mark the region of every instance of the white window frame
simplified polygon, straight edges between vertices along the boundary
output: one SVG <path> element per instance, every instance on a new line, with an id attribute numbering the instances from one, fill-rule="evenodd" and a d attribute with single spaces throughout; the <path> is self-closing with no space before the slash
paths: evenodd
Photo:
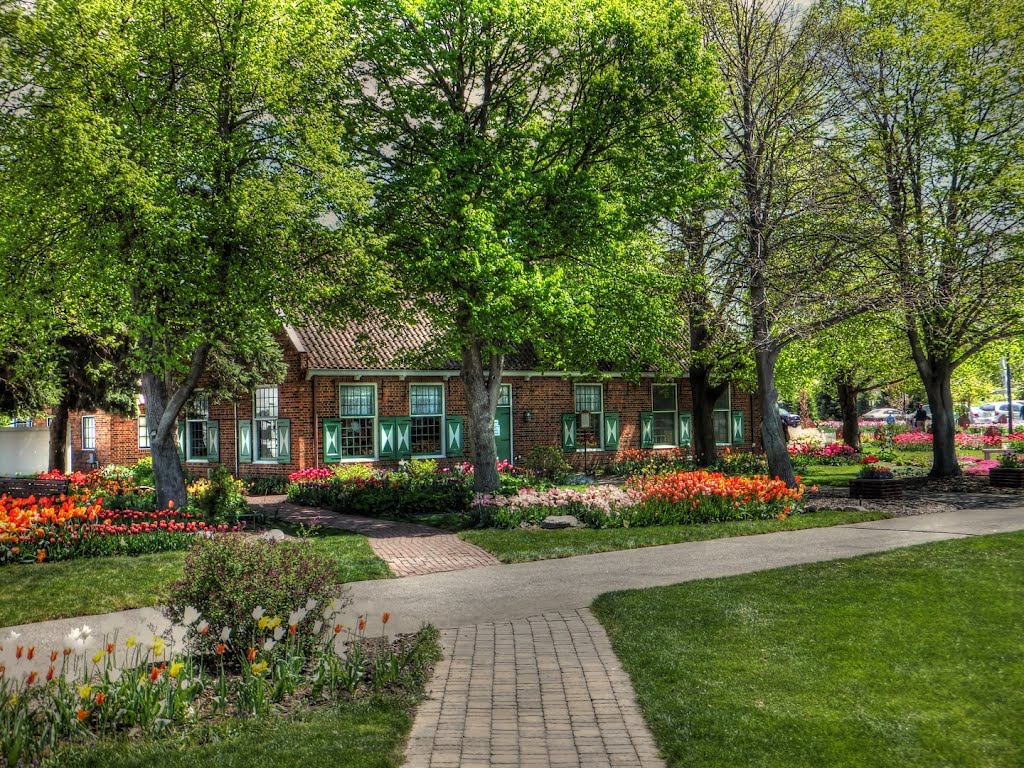
<path id="1" fill-rule="evenodd" d="M 137 426 L 138 446 L 139 450 L 151 450 L 151 443 L 148 428 L 148 420 L 146 414 L 140 414 L 137 419 Z"/>
<path id="2" fill-rule="evenodd" d="M 367 461 L 375 461 L 379 459 L 379 395 L 377 382 L 341 382 L 338 386 L 338 416 L 344 430 L 344 422 L 346 418 L 368 418 L 372 420 L 371 437 L 373 446 L 372 455 L 350 456 L 341 455 L 340 463 L 363 463 Z M 373 392 L 373 416 L 346 416 L 341 413 L 341 389 L 345 387 L 371 387 Z M 339 451 L 343 451 L 343 443 L 339 432 Z"/>
<path id="3" fill-rule="evenodd" d="M 675 448 L 678 447 L 679 412 L 678 405 L 678 387 L 676 383 L 652 383 L 651 394 L 652 413 L 655 424 L 651 427 L 656 427 L 656 420 L 657 414 L 673 413 L 672 426 L 672 432 L 674 439 L 672 443 L 653 443 L 653 449 Z M 672 411 L 660 410 L 656 408 L 654 391 L 656 387 L 671 387 L 673 392 L 673 404 L 674 408 Z M 655 428 L 654 432 L 655 436 L 657 432 Z"/>
<path id="4" fill-rule="evenodd" d="M 82 433 L 82 450 L 96 451 L 96 435 L 95 416 L 89 416 L 83 416 L 81 425 Z"/>
<path id="5" fill-rule="evenodd" d="M 412 429 L 411 420 L 418 418 L 439 418 L 439 453 L 425 454 L 411 453 L 414 458 L 430 459 L 435 458 L 444 458 L 446 454 L 445 426 L 446 422 L 446 387 L 444 382 L 410 382 L 408 389 L 409 401 L 410 433 L 409 432 L 410 450 L 412 446 Z M 441 395 L 441 409 L 439 414 L 412 414 L 412 395 L 413 387 L 426 387 L 424 386 L 434 387 L 440 389 Z"/>
<path id="6" fill-rule="evenodd" d="M 206 424 L 209 420 L 210 408 L 209 394 L 204 391 L 198 390 L 193 393 L 189 404 L 186 405 L 185 428 L 184 440 L 185 442 L 185 456 L 187 462 L 198 463 L 209 463 L 209 446 L 207 443 L 207 455 L 200 457 L 194 457 L 192 454 L 192 445 L 190 425 L 194 423 L 202 423 L 206 430 Z M 206 403 L 205 416 L 202 418 L 195 418 L 190 415 L 189 410 L 191 403 L 199 398 L 204 398 Z M 208 442 L 208 430 L 205 437 Z"/>
<path id="7" fill-rule="evenodd" d="M 726 414 L 726 442 L 720 442 L 716 434 L 716 445 L 721 446 L 731 445 L 731 431 L 732 427 L 731 420 L 731 384 L 728 384 L 725 391 L 727 408 L 718 408 L 717 401 L 713 410 L 713 420 L 714 418 L 714 413 L 722 412 Z"/>
<path id="8" fill-rule="evenodd" d="M 280 437 L 277 423 L 280 416 L 280 391 L 278 385 L 269 384 L 265 385 L 261 384 L 256 386 L 253 392 L 252 408 L 253 420 L 252 435 L 253 463 L 270 464 L 279 464 L 278 456 L 280 449 Z M 275 435 L 275 448 L 274 455 L 270 457 L 263 457 L 260 453 L 259 422 L 273 422 L 273 428 Z M 258 394 L 260 390 L 268 390 L 273 389 L 275 396 L 275 410 L 277 415 L 273 417 L 261 417 L 257 415 Z"/>
<path id="9" fill-rule="evenodd" d="M 592 420 L 592 425 L 591 429 L 595 431 L 598 437 L 594 450 L 604 450 L 604 441 L 603 416 L 605 403 L 604 396 L 604 384 L 600 382 L 578 382 L 574 384 L 573 403 L 575 412 L 578 420 L 580 412 L 578 409 L 578 391 L 580 387 L 598 387 L 600 392 L 600 401 L 601 409 L 598 411 L 590 411 Z M 577 430 L 577 440 L 579 431 Z"/>

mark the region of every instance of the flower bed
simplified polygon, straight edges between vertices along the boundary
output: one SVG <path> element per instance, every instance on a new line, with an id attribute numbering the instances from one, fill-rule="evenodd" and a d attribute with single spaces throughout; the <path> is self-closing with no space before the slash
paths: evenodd
<path id="1" fill-rule="evenodd" d="M 960 457 L 959 462 L 964 473 L 972 475 L 988 475 L 991 469 L 999 466 L 999 461 L 992 459 L 978 459 L 974 457 Z"/>
<path id="2" fill-rule="evenodd" d="M 853 447 L 839 442 L 831 443 L 822 445 L 809 442 L 800 441 L 788 444 L 788 451 L 794 463 L 806 466 L 821 465 L 840 466 L 857 462 L 857 454 Z"/>
<path id="3" fill-rule="evenodd" d="M 607 518 L 616 516 L 624 509 L 637 503 L 640 497 L 634 491 L 611 485 L 601 485 L 579 490 L 556 488 L 540 491 L 533 489 L 521 489 L 514 495 L 490 494 L 476 495 L 474 510 L 478 513 L 481 526 L 510 529 L 519 527 L 523 524 L 537 524 L 549 515 L 571 515 L 590 527 L 606 527 L 601 523 Z"/>
<path id="4" fill-rule="evenodd" d="M 618 451 L 613 460 L 606 465 L 605 469 L 609 474 L 629 476 L 644 474 L 656 474 L 668 471 L 679 471 L 693 468 L 693 460 L 687 450 L 682 448 L 671 448 L 669 449 L 627 449 Z"/>
<path id="5" fill-rule="evenodd" d="M 274 616 L 254 610 L 251 632 L 230 626 L 213 627 L 192 608 L 164 637 L 97 638 L 87 626 L 73 630 L 58 649 L 26 648 L 13 631 L 0 645 L 0 752 L 4 765 L 34 765 L 65 744 L 91 743 L 99 737 L 151 738 L 188 726 L 228 719 L 270 716 L 276 709 L 334 705 L 339 700 L 411 688 L 425 680 L 427 666 L 436 660 L 436 630 L 423 630 L 417 637 L 396 642 L 363 642 L 368 619 L 361 617 L 354 629 L 340 626 L 337 605 L 329 604 L 321 611 L 314 599 L 285 614 Z M 183 640 L 208 635 L 216 639 L 213 653 L 206 657 L 185 652 Z M 381 624 L 386 625 L 390 615 L 384 613 Z M 314 621 L 306 630 L 307 615 Z"/>
<path id="6" fill-rule="evenodd" d="M 0 495 L 0 563 L 65 560 L 81 557 L 140 554 L 189 548 L 197 534 L 238 530 L 237 526 L 207 525 L 198 514 L 174 509 L 154 512 L 104 510 L 99 502 L 91 503 L 64 497 L 37 499 L 33 496 L 22 500 Z"/>

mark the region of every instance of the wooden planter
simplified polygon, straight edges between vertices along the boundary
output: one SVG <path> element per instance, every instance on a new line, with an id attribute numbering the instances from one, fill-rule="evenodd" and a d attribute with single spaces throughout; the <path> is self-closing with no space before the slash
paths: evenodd
<path id="1" fill-rule="evenodd" d="M 902 498 L 904 487 L 903 481 L 897 478 L 881 479 L 870 479 L 856 478 L 850 481 L 850 498 L 865 499 L 895 499 Z"/>
<path id="2" fill-rule="evenodd" d="M 994 487 L 1011 488 L 1024 488 L 1024 468 L 1014 468 L 994 467 L 989 472 L 990 485 Z"/>

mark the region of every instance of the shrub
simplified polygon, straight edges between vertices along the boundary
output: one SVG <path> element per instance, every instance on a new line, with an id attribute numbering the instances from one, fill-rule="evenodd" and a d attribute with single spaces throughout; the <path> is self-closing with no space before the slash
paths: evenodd
<path id="1" fill-rule="evenodd" d="M 555 483 L 563 482 L 572 469 L 565 459 L 562 449 L 556 445 L 535 445 L 529 452 L 524 462 L 525 468 L 536 475 Z"/>
<path id="2" fill-rule="evenodd" d="M 715 463 L 713 469 L 726 475 L 762 475 L 767 474 L 768 468 L 766 459 L 763 455 L 746 452 L 739 452 L 726 448 Z"/>
<path id="3" fill-rule="evenodd" d="M 366 464 L 352 463 L 340 464 L 333 468 L 333 476 L 340 480 L 367 480 L 372 479 L 375 475 L 373 468 Z"/>
<path id="4" fill-rule="evenodd" d="M 249 476 L 244 478 L 247 488 L 248 495 L 253 496 L 265 496 L 283 494 L 287 493 L 289 482 L 287 478 L 280 476 Z"/>
<path id="5" fill-rule="evenodd" d="M 136 486 L 140 486 L 151 487 L 155 486 L 155 477 L 152 460 L 151 456 L 147 456 L 139 459 L 133 467 L 132 472 L 133 479 Z"/>
<path id="6" fill-rule="evenodd" d="M 234 478 L 226 467 L 218 466 L 213 470 L 209 481 L 200 480 L 188 487 L 192 506 L 203 514 L 208 520 L 224 522 L 248 511 L 245 495 L 246 485 L 244 481 Z"/>
<path id="7" fill-rule="evenodd" d="M 253 615 L 261 607 L 269 617 L 287 617 L 289 613 L 311 600 L 323 605 L 334 593 L 335 565 L 330 558 L 317 552 L 308 543 L 287 541 L 277 542 L 253 537 L 222 536 L 199 542 L 186 557 L 182 577 L 169 586 L 165 598 L 165 613 L 173 622 L 182 623 L 188 607 L 196 609 L 216 632 L 193 637 L 197 652 L 209 652 L 214 649 L 220 631 L 228 627 L 236 637 L 255 637 L 258 630 L 266 629 L 257 625 L 263 614 Z M 313 611 L 298 624 L 303 634 L 310 634 L 316 619 Z"/>
<path id="8" fill-rule="evenodd" d="M 656 474 L 672 471 L 691 469 L 693 465 L 693 459 L 684 448 L 649 450 L 628 449 L 617 452 L 614 458 L 605 468 L 608 473 L 628 476 Z"/>

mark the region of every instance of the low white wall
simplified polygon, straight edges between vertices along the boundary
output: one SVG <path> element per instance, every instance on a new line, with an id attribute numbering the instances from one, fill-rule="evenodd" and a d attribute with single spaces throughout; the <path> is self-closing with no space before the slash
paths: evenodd
<path id="1" fill-rule="evenodd" d="M 49 430 L 45 428 L 0 428 L 0 476 L 12 476 L 18 474 L 29 474 L 47 471 Z"/>

